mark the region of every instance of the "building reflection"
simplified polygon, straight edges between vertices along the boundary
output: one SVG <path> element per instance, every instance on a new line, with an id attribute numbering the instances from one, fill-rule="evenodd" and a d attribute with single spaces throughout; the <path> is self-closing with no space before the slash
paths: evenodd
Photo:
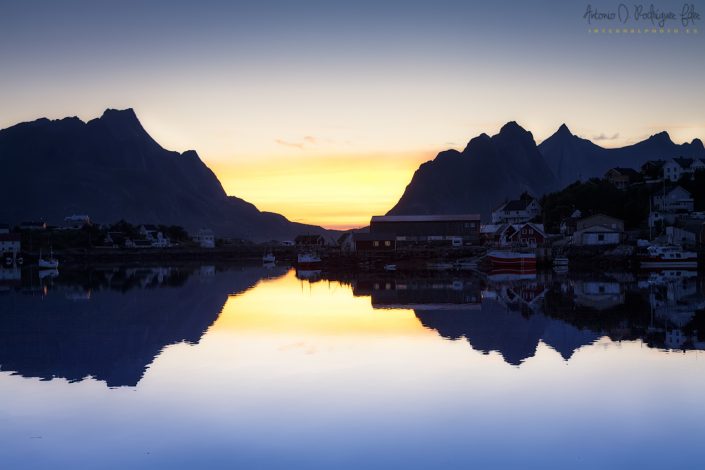
<path id="1" fill-rule="evenodd" d="M 402 308 L 413 310 L 421 323 L 447 339 L 467 341 L 471 347 L 484 353 L 497 352 L 508 363 L 516 365 L 535 355 L 539 344 L 543 343 L 556 351 L 567 361 L 577 350 L 604 337 L 617 341 L 641 340 L 650 347 L 661 349 L 705 349 L 705 300 L 697 273 L 680 271 L 639 274 L 627 273 L 584 273 L 580 274 L 495 271 L 485 276 L 465 276 L 453 272 L 418 275 L 406 273 L 367 273 L 342 280 L 351 284 L 354 295 L 370 297 L 372 306 L 377 309 Z"/>

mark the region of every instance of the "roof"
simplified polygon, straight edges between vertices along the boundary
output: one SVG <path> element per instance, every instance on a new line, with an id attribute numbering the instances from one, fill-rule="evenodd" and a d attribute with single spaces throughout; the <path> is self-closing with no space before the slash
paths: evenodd
<path id="1" fill-rule="evenodd" d="M 669 196 L 673 194 L 674 193 L 682 193 L 687 196 L 688 199 L 690 199 L 692 194 L 681 186 L 676 186 L 669 190 L 665 193 Z M 657 197 L 662 196 L 662 195 L 657 194 Z"/>
<path id="2" fill-rule="evenodd" d="M 600 226 L 606 227 L 605 223 L 623 224 L 623 221 L 620 219 L 605 215 L 600 213 L 580 219 L 578 222 L 579 226 L 584 230 L 590 228 Z M 593 220 L 595 218 L 595 223 L 591 224 L 587 223 Z M 602 223 L 597 220 L 602 218 Z"/>
<path id="3" fill-rule="evenodd" d="M 611 169 L 606 173 L 609 173 L 613 171 L 615 171 L 622 175 L 626 176 L 635 177 L 639 177 L 640 173 L 634 169 L 633 168 L 621 167 L 616 167 Z"/>
<path id="4" fill-rule="evenodd" d="M 395 240 L 396 238 L 395 234 L 381 233 L 353 233 L 353 241 L 384 241 Z"/>
<path id="5" fill-rule="evenodd" d="M 694 160 L 689 158 L 677 157 L 678 158 L 673 158 L 674 163 L 675 162 L 683 168 L 686 169 L 690 168 Z"/>
<path id="6" fill-rule="evenodd" d="M 20 235 L 15 233 L 4 233 L 0 234 L 0 241 L 20 241 Z"/>
<path id="7" fill-rule="evenodd" d="M 300 242 L 307 241 L 311 241 L 315 242 L 323 238 L 322 235 L 318 234 L 319 235 L 298 235 L 295 239 L 295 241 Z"/>
<path id="8" fill-rule="evenodd" d="M 524 210 L 535 200 L 532 198 L 521 198 L 516 200 L 512 200 L 499 207 L 496 211 L 519 211 Z"/>
<path id="9" fill-rule="evenodd" d="M 480 222 L 480 214 L 460 214 L 458 215 L 410 215 L 388 216 L 372 216 L 371 223 L 380 222 L 446 222 L 469 221 Z"/>

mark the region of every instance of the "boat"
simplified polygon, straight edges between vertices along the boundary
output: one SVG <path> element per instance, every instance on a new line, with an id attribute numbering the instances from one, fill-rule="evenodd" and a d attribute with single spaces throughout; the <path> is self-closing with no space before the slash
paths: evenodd
<path id="1" fill-rule="evenodd" d="M 445 270 L 451 270 L 454 268 L 454 264 L 449 262 L 430 262 L 432 263 L 427 263 L 427 268 L 430 270 L 444 271 Z"/>
<path id="2" fill-rule="evenodd" d="M 531 267 L 536 266 L 536 254 L 531 252 L 506 251 L 494 250 L 487 253 L 487 257 L 493 266 L 502 267 Z"/>
<path id="3" fill-rule="evenodd" d="M 275 256 L 272 252 L 264 254 L 262 260 L 264 265 L 265 264 L 274 264 L 276 260 Z"/>
<path id="4" fill-rule="evenodd" d="M 317 255 L 313 253 L 300 253 L 297 257 L 297 267 L 302 269 L 315 268 L 320 267 L 321 263 L 321 258 Z"/>
<path id="5" fill-rule="evenodd" d="M 557 267 L 558 266 L 568 266 L 569 262 L 569 259 L 566 257 L 555 257 L 553 261 L 553 265 Z"/>
<path id="6" fill-rule="evenodd" d="M 455 264 L 455 268 L 459 270 L 475 270 L 479 267 L 477 261 L 473 260 L 458 260 Z"/>
<path id="7" fill-rule="evenodd" d="M 57 269 L 59 265 L 59 261 L 53 257 L 53 250 L 50 249 L 50 255 L 48 259 L 43 258 L 40 249 L 40 256 L 38 262 L 38 267 L 41 269 Z"/>
<path id="8" fill-rule="evenodd" d="M 58 277 L 59 273 L 58 269 L 53 268 L 55 269 L 41 269 L 38 271 L 38 275 L 40 280 L 49 279 Z"/>
<path id="9" fill-rule="evenodd" d="M 396 271 L 397 269 L 397 265 L 395 264 L 388 264 L 384 265 L 384 270 L 387 271 Z"/>
<path id="10" fill-rule="evenodd" d="M 697 253 L 690 251 L 684 251 L 680 246 L 672 245 L 653 245 L 648 247 L 646 253 L 641 256 L 640 266 L 643 268 L 673 268 L 696 269 L 698 264 Z"/>

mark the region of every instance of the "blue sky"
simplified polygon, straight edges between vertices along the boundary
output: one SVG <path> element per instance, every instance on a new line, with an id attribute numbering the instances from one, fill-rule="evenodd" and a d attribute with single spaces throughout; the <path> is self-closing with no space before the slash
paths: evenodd
<path id="1" fill-rule="evenodd" d="M 318 1 L 198 2 L 125 1 L 3 2 L 0 18 L 0 60 L 3 65 L 0 92 L 0 127 L 44 116 L 57 118 L 74 114 L 86 120 L 101 114 L 105 108 L 134 108 L 147 130 L 165 147 L 177 150 L 195 149 L 218 174 L 229 193 L 243 197 L 268 210 L 282 210 L 293 219 L 344 226 L 343 218 L 362 215 L 362 206 L 336 221 L 324 222 L 336 212 L 319 202 L 333 191 L 341 192 L 337 206 L 362 197 L 369 213 L 391 207 L 418 164 L 446 148 L 462 148 L 470 138 L 482 132 L 495 133 L 506 121 L 516 120 L 542 141 L 565 121 L 574 133 L 589 138 L 610 137 L 599 142 L 606 146 L 626 145 L 666 129 L 677 143 L 705 137 L 705 96 L 701 85 L 705 70 L 705 34 L 590 34 L 583 16 L 588 4 L 605 11 L 616 10 L 618 2 L 530 1 L 480 2 L 437 1 L 363 2 Z M 658 8 L 680 12 L 683 2 L 654 2 Z M 386 177 L 381 181 L 370 179 L 370 171 Z"/>

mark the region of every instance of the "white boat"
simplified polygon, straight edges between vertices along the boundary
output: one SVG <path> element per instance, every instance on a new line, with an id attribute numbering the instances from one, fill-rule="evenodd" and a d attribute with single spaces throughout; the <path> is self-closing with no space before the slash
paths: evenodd
<path id="1" fill-rule="evenodd" d="M 535 253 L 529 252 L 506 251 L 500 250 L 495 250 L 487 253 L 487 257 L 493 266 L 502 267 L 531 267 L 536 265 L 536 257 Z"/>
<path id="2" fill-rule="evenodd" d="M 300 253 L 297 257 L 297 266 L 302 269 L 311 268 L 316 268 L 320 266 L 321 262 L 321 258 L 316 255 L 317 254 L 311 253 Z"/>
<path id="3" fill-rule="evenodd" d="M 430 262 L 432 263 L 427 263 L 427 268 L 430 270 L 436 270 L 440 271 L 447 270 L 451 270 L 455 267 L 453 263 L 445 262 Z"/>
<path id="4" fill-rule="evenodd" d="M 556 257 L 555 259 L 554 257 L 553 264 L 555 266 L 565 266 L 567 267 L 569 263 L 569 259 L 566 257 Z"/>
<path id="5" fill-rule="evenodd" d="M 39 280 L 40 279 L 41 280 L 49 278 L 53 278 L 58 277 L 59 273 L 58 269 L 42 269 L 38 271 Z"/>
<path id="6" fill-rule="evenodd" d="M 59 263 L 57 259 L 53 257 L 53 251 L 54 250 L 50 249 L 50 255 L 48 259 L 43 258 L 40 249 L 40 256 L 38 262 L 38 267 L 41 269 L 58 269 Z"/>
<path id="7" fill-rule="evenodd" d="M 477 261 L 473 260 L 460 260 L 455 263 L 455 265 L 456 269 L 463 270 L 474 270 L 478 268 L 478 264 Z"/>
<path id="8" fill-rule="evenodd" d="M 263 256 L 262 260 L 264 264 L 271 264 L 275 263 L 276 259 L 274 254 L 270 252 L 271 253 L 267 253 Z"/>
<path id="9" fill-rule="evenodd" d="M 696 269 L 698 264 L 697 252 L 685 251 L 680 247 L 673 245 L 652 245 L 647 248 L 646 254 L 641 256 L 641 262 L 640 264 L 642 268 L 687 268 Z"/>

